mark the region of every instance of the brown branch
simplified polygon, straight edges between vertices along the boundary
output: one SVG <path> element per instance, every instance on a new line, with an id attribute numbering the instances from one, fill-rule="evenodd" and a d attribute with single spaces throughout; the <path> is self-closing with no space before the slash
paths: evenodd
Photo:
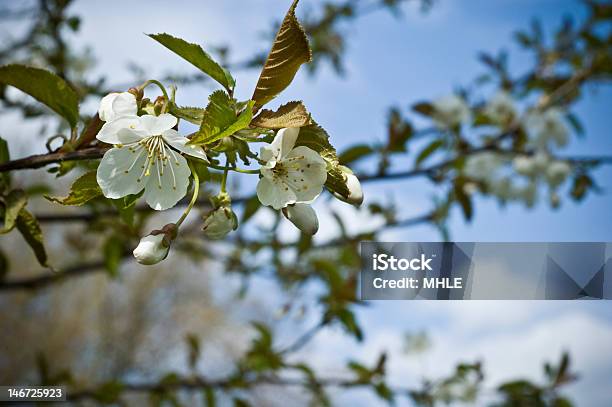
<path id="1" fill-rule="evenodd" d="M 336 387 L 343 388 L 372 387 L 372 382 L 357 379 L 337 378 L 330 377 L 317 379 L 313 381 L 296 378 L 286 378 L 273 375 L 262 375 L 249 379 L 243 379 L 238 382 L 234 377 L 212 380 L 201 377 L 178 378 L 170 382 L 138 383 L 122 383 L 121 394 L 128 393 L 163 393 L 181 391 L 200 391 L 206 389 L 228 390 L 238 388 L 247 388 L 258 385 L 299 387 L 310 388 L 314 383 L 318 387 Z M 87 389 L 67 394 L 67 400 L 71 402 L 90 400 L 96 400 L 103 393 L 103 387 L 99 389 Z M 394 388 L 393 390 L 407 394 L 412 390 L 407 388 Z"/>
<path id="2" fill-rule="evenodd" d="M 108 148 L 100 147 L 95 147 L 69 152 L 55 152 L 51 153 L 34 155 L 27 157 L 10 161 L 4 163 L 0 163 L 0 172 L 5 172 L 14 170 L 29 169 L 36 169 L 53 163 L 101 158 Z"/>
<path id="3" fill-rule="evenodd" d="M 0 292 L 4 292 L 22 290 L 31 290 L 43 288 L 53 284 L 61 282 L 68 278 L 88 275 L 97 272 L 103 271 L 104 265 L 104 259 L 101 260 L 75 265 L 68 268 L 63 271 L 44 274 L 32 277 L 20 279 L 0 281 Z M 383 225 L 380 229 L 398 227 L 406 227 L 413 226 L 417 224 L 429 222 L 433 219 L 433 214 L 428 214 L 402 220 Z M 373 232 L 364 232 L 351 237 L 336 238 L 312 247 L 314 249 L 337 246 L 344 243 L 353 243 L 359 241 L 367 233 Z M 281 248 L 289 248 L 298 246 L 297 242 L 282 244 Z M 131 253 L 127 250 L 123 256 L 125 260 L 130 257 Z M 238 240 L 234 242 L 243 244 L 249 242 Z"/>
<path id="4" fill-rule="evenodd" d="M 104 260 L 94 261 L 95 262 L 84 263 L 68 268 L 64 271 L 24 278 L 22 279 L 4 281 L 0 281 L 0 292 L 14 291 L 19 290 L 32 290 L 42 288 L 65 280 L 69 278 L 88 275 L 100 271 L 104 266 Z"/>

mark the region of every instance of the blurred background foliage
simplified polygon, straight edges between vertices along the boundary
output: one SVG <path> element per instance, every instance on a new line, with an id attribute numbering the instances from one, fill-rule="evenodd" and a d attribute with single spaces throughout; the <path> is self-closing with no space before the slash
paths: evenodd
<path id="1" fill-rule="evenodd" d="M 118 207 L 102 199 L 77 210 L 58 208 L 40 198 L 44 194 L 61 195 L 68 181 L 90 165 L 86 160 L 57 162 L 34 173 L 22 173 L 3 156 L 3 212 L 11 190 L 22 189 L 29 198 L 28 208 L 44 229 L 46 250 L 56 271 L 39 271 L 16 231 L 2 238 L 0 256 L 0 330 L 0 384 L 66 384 L 71 402 L 78 404 L 160 405 L 332 405 L 334 392 L 370 388 L 384 404 L 406 401 L 425 406 L 459 403 L 505 406 L 570 406 L 559 390 L 576 378 L 566 353 L 554 364 L 545 364 L 542 382 L 514 380 L 493 389 L 483 388 L 484 369 L 479 361 L 458 365 L 448 377 L 424 378 L 419 388 L 398 387 L 385 381 L 386 353 L 373 365 L 363 364 L 357 356 L 335 372 L 320 371 L 295 354 L 321 331 L 337 325 L 358 342 L 366 335 L 355 315 L 359 261 L 358 242 L 375 239 L 382 230 L 428 223 L 436 226 L 444 240 L 451 236 L 446 224 L 450 208 L 459 207 L 468 222 L 474 215 L 474 196 L 490 195 L 503 204 L 518 202 L 533 207 L 536 194 L 546 193 L 552 209 L 565 199 L 582 200 L 598 189 L 592 170 L 611 161 L 608 156 L 582 157 L 559 154 L 563 142 L 540 139 L 557 131 L 561 137 L 588 137 L 572 108 L 587 87 L 610 81 L 612 73 L 612 5 L 588 0 L 589 17 L 581 21 L 565 20 L 550 34 L 536 20 L 515 33 L 516 42 L 533 53 L 530 67 L 518 75 L 508 69 L 508 53 L 480 54 L 484 74 L 454 92 L 455 99 L 421 101 L 410 112 L 391 106 L 387 115 L 387 133 L 382 143 L 359 142 L 341 152 L 341 163 L 364 169 L 358 175 L 364 184 L 423 176 L 437 186 L 430 208 L 417 217 L 399 218 L 394 204 L 385 199 L 369 199 L 365 211 L 384 220 L 376 227 L 350 235 L 342 218 L 331 210 L 341 234 L 322 242 L 305 235 L 290 240 L 280 232 L 280 214 L 261 208 L 251 189 L 237 183 L 234 204 L 242 206 L 240 221 L 242 225 L 264 212 L 270 226 L 241 228 L 226 241 L 212 244 L 201 236 L 198 221 L 185 230 L 175 249 L 182 253 L 156 268 L 138 271 L 128 256 L 137 239 L 150 229 L 153 212 L 143 206 Z M 133 64 L 134 83 L 122 84 L 90 74 L 96 62 L 91 52 L 72 49 L 69 39 L 80 34 L 81 17 L 72 13 L 70 0 L 1 2 L 0 21 L 23 22 L 24 32 L 4 38 L 0 52 L 0 64 L 19 62 L 49 69 L 68 81 L 84 103 L 116 90 L 128 88 L 146 76 L 146 68 Z M 337 75 L 345 74 L 345 52 L 351 28 L 366 14 L 390 12 L 401 18 L 403 4 L 417 0 L 348 0 L 327 2 L 308 8 L 300 18 L 312 44 L 313 62 L 306 67 L 315 82 L 322 65 L 329 65 Z M 20 111 L 25 126 L 45 139 L 48 154 L 65 151 L 68 129 L 52 118 L 52 112 L 20 93 L 0 85 L 1 116 Z M 286 291 L 286 304 L 273 316 L 249 289 L 250 279 L 257 275 L 274 280 Z M 236 62 L 229 47 L 219 46 L 211 50 L 231 71 L 260 69 L 267 51 L 263 50 Z M 419 333 L 406 337 L 406 352 L 419 354 L 429 349 L 427 334 Z M 185 87 L 206 83 L 205 76 L 172 74 L 160 79 Z M 275 336 L 277 320 L 292 316 L 291 335 Z M 559 113 L 549 122 L 530 125 L 533 112 L 547 113 Z M 419 1 L 423 14 L 437 6 L 432 0 Z M 558 177 L 550 167 L 555 163 L 568 164 Z M 486 85 L 497 90 L 485 98 L 478 90 Z M 197 206 L 205 212 L 209 202 L 203 195 Z M 271 7 L 271 20 L 285 11 Z M 278 21 L 270 27 L 270 40 L 278 28 Z M 12 139 L 7 149 L 18 158 Z M 154 223 L 162 225 L 164 214 L 155 216 Z M 81 117 L 84 132 L 91 117 Z M 82 147 L 97 147 L 94 141 Z M 219 182 L 213 175 L 207 182 Z"/>

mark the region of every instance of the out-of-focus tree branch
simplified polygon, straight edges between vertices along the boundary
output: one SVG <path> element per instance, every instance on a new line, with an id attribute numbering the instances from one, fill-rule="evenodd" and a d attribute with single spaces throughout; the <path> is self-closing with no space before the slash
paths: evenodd
<path id="1" fill-rule="evenodd" d="M 103 260 L 96 261 L 73 265 L 62 271 L 58 271 L 37 276 L 20 279 L 10 280 L 0 280 L 0 292 L 4 292 L 20 290 L 32 290 L 46 287 L 53 284 L 61 282 L 73 277 L 79 277 L 98 272 L 104 271 L 105 263 Z M 332 239 L 315 245 L 311 249 L 330 248 L 345 244 L 349 244 L 357 242 L 370 232 L 363 232 L 353 236 Z M 430 213 L 424 215 L 395 221 L 388 222 L 383 228 L 406 227 L 428 222 L 432 220 L 432 214 Z M 275 247 L 285 249 L 298 247 L 299 242 L 287 242 L 282 244 L 282 247 L 277 246 Z M 130 253 L 126 252 L 121 259 L 131 259 Z M 239 242 L 243 244 L 250 243 L 243 240 Z M 375 230 L 380 231 L 379 227 Z"/>

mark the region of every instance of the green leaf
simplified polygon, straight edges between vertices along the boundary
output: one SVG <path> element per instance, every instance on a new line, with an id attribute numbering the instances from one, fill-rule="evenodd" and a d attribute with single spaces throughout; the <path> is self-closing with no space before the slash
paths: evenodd
<path id="1" fill-rule="evenodd" d="M 10 156 L 7 141 L 0 137 L 0 164 L 10 161 Z M 11 183 L 10 173 L 11 172 L 8 171 L 0 173 L 0 193 L 8 188 L 9 188 Z"/>
<path id="2" fill-rule="evenodd" d="M 473 206 L 472 201 L 469 195 L 465 192 L 464 188 L 464 182 L 457 180 L 454 185 L 454 194 L 455 198 L 459 203 L 462 209 L 464 216 L 465 220 L 469 222 L 473 216 Z"/>
<path id="3" fill-rule="evenodd" d="M 229 72 L 216 62 L 212 58 L 209 54 L 204 51 L 200 46 L 172 36 L 165 33 L 147 35 L 152 38 L 190 63 L 211 77 L 223 86 L 230 92 L 235 87 L 235 81 Z"/>
<path id="4" fill-rule="evenodd" d="M 588 175 L 583 173 L 576 176 L 573 183 L 570 193 L 572 197 L 575 201 L 581 201 L 585 197 L 588 190 L 594 187 L 594 183 L 592 178 Z"/>
<path id="5" fill-rule="evenodd" d="M 443 141 L 441 140 L 435 140 L 432 142 L 423 149 L 419 154 L 416 159 L 415 164 L 417 167 L 425 160 L 444 145 Z"/>
<path id="6" fill-rule="evenodd" d="M 199 130 L 190 141 L 189 144 L 202 145 L 209 144 L 218 140 L 224 137 L 229 136 L 249 126 L 252 119 L 254 101 L 249 101 L 243 111 L 238 116 L 234 108 L 232 99 L 223 91 L 215 91 L 209 98 L 209 103 L 206 109 L 206 113 L 202 122 Z"/>
<path id="7" fill-rule="evenodd" d="M 381 382 L 374 385 L 374 389 L 377 395 L 384 400 L 390 403 L 392 403 L 394 399 L 394 394 L 392 390 L 383 382 Z"/>
<path id="8" fill-rule="evenodd" d="M 124 384 L 118 381 L 113 380 L 103 384 L 97 389 L 93 395 L 93 398 L 97 401 L 104 404 L 113 404 L 119 402 L 121 394 L 125 388 Z"/>
<path id="9" fill-rule="evenodd" d="M 4 219 L 4 227 L 0 230 L 0 234 L 4 234 L 10 232 L 15 226 L 17 220 L 21 211 L 27 203 L 27 196 L 23 190 L 12 190 L 4 199 L 3 205 Z"/>
<path id="10" fill-rule="evenodd" d="M 204 394 L 205 406 L 208 407 L 215 407 L 216 405 L 216 398 L 215 393 L 213 388 L 209 387 L 208 387 L 204 389 Z"/>
<path id="11" fill-rule="evenodd" d="M 432 116 L 435 110 L 435 108 L 429 103 L 425 102 L 421 102 L 411 106 L 414 111 L 426 116 Z"/>
<path id="12" fill-rule="evenodd" d="M 335 149 L 329 142 L 329 136 L 323 128 L 316 124 L 312 124 L 301 128 L 297 139 L 296 146 L 306 146 L 319 153 L 327 162 L 327 180 L 325 185 L 330 191 L 335 192 L 347 198 L 350 193 L 346 184 L 346 178 L 339 165 L 339 161 Z"/>
<path id="13" fill-rule="evenodd" d="M 301 65 L 312 60 L 312 55 L 306 34 L 300 24 L 295 15 L 295 10 L 299 0 L 294 0 L 282 23 L 276 36 L 259 78 L 252 98 L 255 102 L 256 110 L 267 103 L 274 98 L 288 86 L 292 81 Z"/>
<path id="14" fill-rule="evenodd" d="M 567 115 L 566 113 L 566 118 L 570 124 L 577 135 L 581 137 L 585 135 L 585 130 L 580 120 L 575 114 L 569 113 Z"/>
<path id="15" fill-rule="evenodd" d="M 369 146 L 364 144 L 360 144 L 351 147 L 340 154 L 339 162 L 345 165 L 356 161 L 369 155 L 375 151 Z"/>
<path id="16" fill-rule="evenodd" d="M 44 246 L 44 241 L 41 228 L 36 218 L 30 213 L 26 209 L 22 209 L 17 219 L 16 226 L 26 241 L 30 246 L 34 252 L 39 263 L 44 267 L 48 267 L 46 250 Z"/>
<path id="17" fill-rule="evenodd" d="M 203 160 L 194 158 L 190 158 L 190 156 L 186 156 L 192 170 L 197 174 L 200 184 L 205 182 L 209 182 L 211 179 L 211 175 L 209 170 L 206 164 Z"/>
<path id="18" fill-rule="evenodd" d="M 200 125 L 204 117 L 205 113 L 205 109 L 201 108 L 193 107 L 180 107 L 171 102 L 170 107 L 170 113 L 179 118 L 187 121 L 191 123 Z"/>
<path id="19" fill-rule="evenodd" d="M 245 400 L 237 397 L 233 399 L 233 403 L 234 407 L 249 407 L 252 405 Z"/>
<path id="20" fill-rule="evenodd" d="M 256 195 L 255 195 L 248 199 L 247 199 L 244 205 L 244 209 L 242 214 L 242 218 L 240 223 L 242 224 L 249 220 L 261 207 L 261 203 Z"/>
<path id="21" fill-rule="evenodd" d="M 58 203 L 62 205 L 67 205 L 80 206 L 97 197 L 101 196 L 102 192 L 97 182 L 95 169 L 92 171 L 88 172 L 78 178 L 72 185 L 68 196 L 64 197 L 52 197 L 46 196 L 44 197 L 50 201 Z"/>
<path id="22" fill-rule="evenodd" d="M 350 310 L 346 309 L 342 309 L 337 312 L 338 321 L 339 320 L 348 333 L 352 334 L 360 343 L 363 339 L 363 334 L 361 329 L 357 323 L 354 314 Z"/>
<path id="23" fill-rule="evenodd" d="M 13 86 L 33 97 L 66 119 L 72 128 L 76 127 L 79 118 L 78 105 L 78 96 L 65 80 L 49 71 L 22 65 L 7 65 L 0 68 L 0 83 Z"/>
<path id="24" fill-rule="evenodd" d="M 114 278 L 118 276 L 119 266 L 121 262 L 123 256 L 124 248 L 124 243 L 123 239 L 115 235 L 111 235 L 106 241 L 103 246 L 104 263 L 106 271 L 110 276 Z"/>
<path id="25" fill-rule="evenodd" d="M 301 127 L 312 124 L 311 116 L 301 101 L 293 101 L 281 106 L 275 111 L 264 109 L 252 120 L 251 125 L 263 128 L 272 129 L 278 129 L 292 127 Z"/>
<path id="26" fill-rule="evenodd" d="M 195 368 L 200 357 L 201 351 L 200 341 L 198 335 L 191 333 L 186 335 L 186 340 L 188 347 L 188 363 L 190 368 L 193 369 Z"/>

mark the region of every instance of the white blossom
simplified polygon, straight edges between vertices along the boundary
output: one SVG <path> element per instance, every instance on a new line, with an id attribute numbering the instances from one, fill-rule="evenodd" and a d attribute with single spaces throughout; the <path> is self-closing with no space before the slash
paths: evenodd
<path id="1" fill-rule="evenodd" d="M 534 206 L 536 202 L 537 198 L 537 187 L 536 183 L 532 181 L 522 188 L 518 190 L 518 198 L 524 201 L 525 205 L 530 208 Z"/>
<path id="2" fill-rule="evenodd" d="M 302 146 L 294 147 L 299 133 L 299 128 L 286 128 L 279 131 L 270 145 L 261 148 L 260 157 L 264 163 L 260 170 L 262 176 L 257 186 L 257 195 L 261 203 L 266 206 L 271 206 L 277 210 L 295 203 L 309 203 L 318 197 L 327 178 L 326 161 L 316 152 L 308 147 Z"/>
<path id="3" fill-rule="evenodd" d="M 508 177 L 504 177 L 488 184 L 489 189 L 491 194 L 497 197 L 503 201 L 507 201 L 516 197 L 516 190 L 512 182 L 512 179 Z"/>
<path id="4" fill-rule="evenodd" d="M 548 182 L 550 186 L 554 187 L 558 186 L 565 181 L 568 176 L 571 172 L 571 165 L 565 161 L 553 161 L 548 167 L 545 174 Z"/>
<path id="5" fill-rule="evenodd" d="M 205 234 L 208 238 L 216 240 L 224 238 L 229 233 L 237 228 L 238 224 L 237 218 L 233 211 L 227 206 L 221 206 L 208 213 L 204 221 L 203 230 Z"/>
<path id="6" fill-rule="evenodd" d="M 288 206 L 282 209 L 283 215 L 299 229 L 306 234 L 313 235 L 318 231 L 319 225 L 318 219 L 316 213 L 312 207 L 308 204 L 296 203 Z"/>
<path id="7" fill-rule="evenodd" d="M 495 123 L 501 125 L 509 125 L 515 120 L 518 115 L 515 102 L 512 96 L 506 91 L 503 90 L 496 93 L 487 104 L 484 111 L 487 116 Z"/>
<path id="8" fill-rule="evenodd" d="M 531 176 L 535 175 L 536 171 L 536 163 L 534 158 L 529 156 L 519 155 L 513 159 L 513 167 L 517 173 L 526 176 Z"/>
<path id="9" fill-rule="evenodd" d="M 432 120 L 441 128 L 447 128 L 452 127 L 469 122 L 471 119 L 471 111 L 465 100 L 457 95 L 451 94 L 438 99 L 432 102 L 434 110 L 432 113 Z"/>
<path id="10" fill-rule="evenodd" d="M 106 152 L 97 170 L 97 180 L 105 197 L 115 199 L 141 192 L 144 188 L 144 197 L 149 206 L 156 210 L 163 210 L 174 206 L 186 193 L 191 173 L 186 160 L 181 153 L 187 154 L 205 160 L 206 156 L 199 147 L 186 145 L 188 139 L 180 135 L 173 128 L 177 123 L 177 118 L 169 114 L 162 114 L 158 116 L 149 115 L 139 116 L 127 116 L 115 117 L 112 122 L 107 122 L 97 137 L 100 141 L 116 146 Z M 113 108 L 116 104 L 118 96 L 113 103 Z"/>
<path id="11" fill-rule="evenodd" d="M 146 236 L 141 239 L 137 247 L 134 249 L 133 254 L 137 262 L 144 265 L 152 265 L 158 263 L 166 258 L 168 254 L 170 246 L 164 233 L 160 233 L 155 235 L 151 234 Z"/>
<path id="12" fill-rule="evenodd" d="M 480 180 L 487 180 L 495 178 L 497 172 L 504 162 L 502 157 L 497 153 L 485 151 L 486 152 L 480 152 L 469 156 L 466 161 L 464 169 L 464 174 L 469 177 Z"/>
<path id="13" fill-rule="evenodd" d="M 569 130 L 564 120 L 562 111 L 557 108 L 550 108 L 544 111 L 532 111 L 527 116 L 525 122 L 530 139 L 530 145 L 536 148 L 545 149 L 553 142 L 559 147 L 565 146 L 568 142 L 569 138 Z"/>
<path id="14" fill-rule="evenodd" d="M 131 116 L 137 116 L 137 103 L 136 98 L 131 92 L 123 92 L 121 93 L 110 93 L 102 98 L 98 111 L 99 118 L 103 121 L 107 122 L 111 122 L 120 117 Z"/>

